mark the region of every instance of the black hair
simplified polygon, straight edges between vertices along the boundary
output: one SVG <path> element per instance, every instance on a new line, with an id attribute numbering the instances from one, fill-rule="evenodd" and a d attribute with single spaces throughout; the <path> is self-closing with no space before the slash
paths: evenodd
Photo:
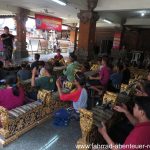
<path id="1" fill-rule="evenodd" d="M 147 118 L 150 119 L 150 97 L 144 96 L 146 97 L 141 96 L 137 96 L 133 98 L 135 99 L 134 100 L 135 104 L 137 104 L 139 108 L 140 109 L 144 111 L 146 115 Z"/>
<path id="2" fill-rule="evenodd" d="M 35 60 L 39 60 L 40 58 L 40 54 L 37 54 L 36 52 L 35 56 Z"/>
<path id="3" fill-rule="evenodd" d="M 23 63 L 21 65 L 22 68 L 26 68 L 27 66 L 27 64 Z"/>
<path id="4" fill-rule="evenodd" d="M 5 25 L 4 30 L 8 30 L 10 29 L 6 26 Z"/>
<path id="5" fill-rule="evenodd" d="M 7 76 L 6 79 L 6 84 L 12 87 L 12 89 L 14 96 L 19 96 L 20 92 L 19 94 L 19 87 L 17 85 L 17 76 L 15 75 L 9 75 L 11 76 Z"/>
<path id="6" fill-rule="evenodd" d="M 0 61 L 0 69 L 2 69 L 4 65 L 2 61 Z"/>
<path id="7" fill-rule="evenodd" d="M 107 66 L 109 62 L 108 60 L 108 56 L 103 56 L 102 59 L 106 64 Z"/>
<path id="8" fill-rule="evenodd" d="M 70 53 L 70 58 L 71 56 L 72 61 L 76 61 L 77 59 L 77 57 L 74 53 Z"/>
<path id="9" fill-rule="evenodd" d="M 75 76 L 75 80 L 78 82 L 79 82 L 80 85 L 83 86 L 86 84 L 86 79 L 85 75 L 81 72 L 76 72 Z"/>
<path id="10" fill-rule="evenodd" d="M 44 69 L 45 67 L 46 72 L 47 70 L 49 74 L 53 74 L 53 65 L 50 63 L 46 63 Z"/>
<path id="11" fill-rule="evenodd" d="M 123 65 L 119 63 L 118 62 L 116 66 L 118 67 L 120 73 L 123 69 Z"/>
<path id="12" fill-rule="evenodd" d="M 57 49 L 56 52 L 61 52 L 61 49 Z"/>

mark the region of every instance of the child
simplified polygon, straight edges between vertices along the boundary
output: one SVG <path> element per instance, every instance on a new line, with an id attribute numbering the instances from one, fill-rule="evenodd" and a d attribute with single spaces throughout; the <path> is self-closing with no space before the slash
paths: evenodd
<path id="1" fill-rule="evenodd" d="M 84 74 L 80 72 L 78 72 L 75 74 L 75 78 L 74 83 L 76 87 L 76 91 L 75 89 L 72 93 L 65 94 L 62 92 L 60 84 L 60 80 L 58 79 L 56 83 L 58 90 L 61 102 L 62 101 L 73 101 L 73 107 L 76 112 L 78 112 L 80 108 L 86 108 L 87 106 L 87 99 L 88 97 L 86 89 L 84 88 L 85 82 L 86 84 L 85 79 L 86 81 Z"/>

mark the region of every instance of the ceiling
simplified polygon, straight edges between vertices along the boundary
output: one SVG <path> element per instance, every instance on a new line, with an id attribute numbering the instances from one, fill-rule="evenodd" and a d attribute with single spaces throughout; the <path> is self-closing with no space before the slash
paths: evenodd
<path id="1" fill-rule="evenodd" d="M 146 25 L 150 25 L 150 0 L 103 0 L 99 0 L 97 6 L 95 10 L 99 12 L 100 18 L 97 24 L 99 26 L 109 26 L 107 27 L 118 25 L 124 23 L 122 24 L 137 25 L 135 24 L 140 25 L 142 26 L 146 24 Z M 45 13 L 44 9 L 45 10 L 47 10 L 47 15 L 50 15 L 62 18 L 64 22 L 64 23 L 68 24 L 73 23 L 78 23 L 79 21 L 77 17 L 77 13 L 81 10 L 86 10 L 87 8 L 87 1 L 85 0 L 63 0 L 67 2 L 67 4 L 65 7 L 60 5 L 50 0 L 0 0 L 1 3 L 0 8 L 0 14 L 13 14 L 17 12 L 19 6 L 20 7 L 28 9 L 32 12 L 31 15 L 34 15 L 35 12 L 40 13 Z M 102 19 L 106 19 L 112 22 L 112 24 L 105 23 Z M 145 12 L 145 16 L 141 17 L 141 12 Z"/>

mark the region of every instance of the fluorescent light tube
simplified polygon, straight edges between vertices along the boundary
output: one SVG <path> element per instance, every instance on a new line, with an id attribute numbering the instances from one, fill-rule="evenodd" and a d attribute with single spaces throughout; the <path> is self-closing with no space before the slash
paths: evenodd
<path id="1" fill-rule="evenodd" d="M 52 1 L 57 3 L 63 6 L 66 6 L 66 3 L 59 0 L 52 0 Z"/>
<path id="2" fill-rule="evenodd" d="M 112 22 L 108 20 L 104 19 L 103 20 L 103 21 L 109 24 L 112 24 Z"/>
<path id="3" fill-rule="evenodd" d="M 142 11 L 141 16 L 144 17 L 145 15 L 144 11 L 143 13 Z"/>

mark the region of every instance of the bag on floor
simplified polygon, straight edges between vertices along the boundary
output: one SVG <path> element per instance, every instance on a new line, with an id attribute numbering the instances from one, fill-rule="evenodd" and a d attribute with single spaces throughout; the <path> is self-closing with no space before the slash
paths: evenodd
<path id="1" fill-rule="evenodd" d="M 69 125 L 70 120 L 70 116 L 67 110 L 65 109 L 61 109 L 56 112 L 55 113 L 53 117 L 53 123 L 55 126 L 64 127 Z"/>

